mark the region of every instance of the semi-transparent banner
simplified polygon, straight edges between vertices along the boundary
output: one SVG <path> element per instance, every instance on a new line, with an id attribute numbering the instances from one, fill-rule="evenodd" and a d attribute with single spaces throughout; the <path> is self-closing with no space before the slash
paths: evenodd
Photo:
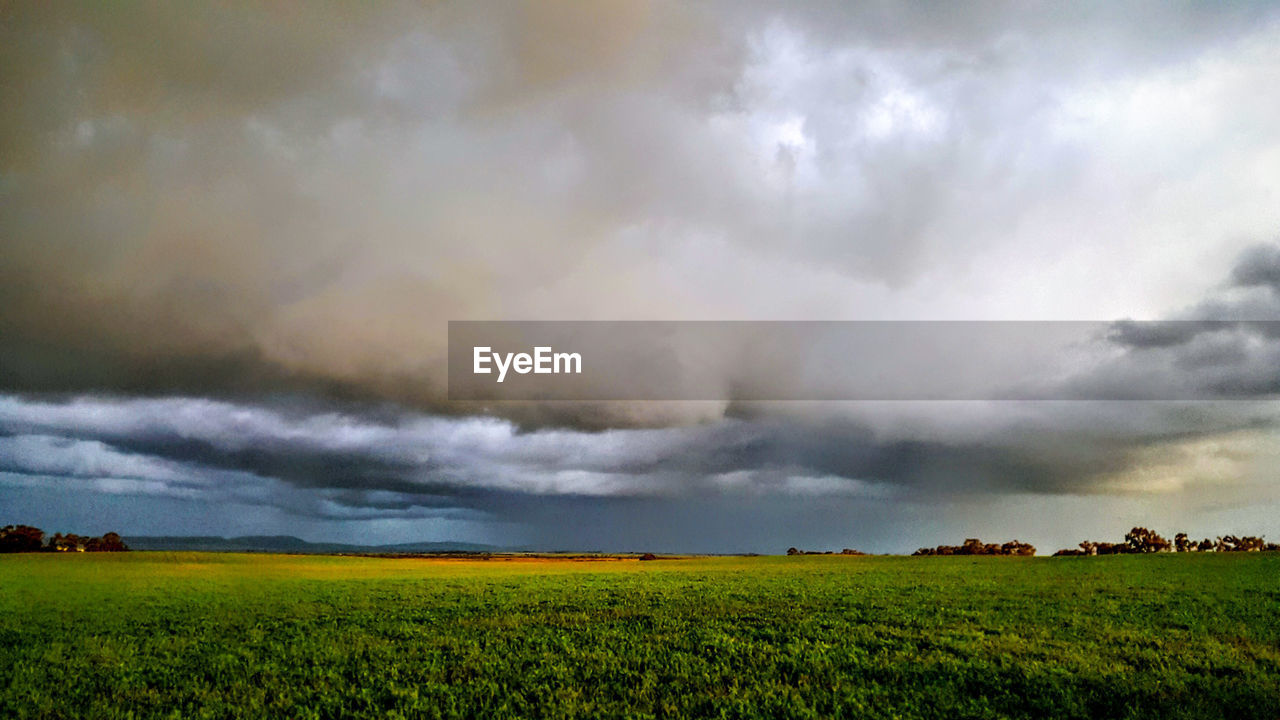
<path id="1" fill-rule="evenodd" d="M 849 322 L 729 321 L 453 321 L 449 323 L 449 398 L 460 401 L 599 401 L 674 400 L 718 401 L 929 400 L 1187 400 L 1268 398 L 1280 391 L 1280 321 L 1179 321 L 853 321 Z"/>

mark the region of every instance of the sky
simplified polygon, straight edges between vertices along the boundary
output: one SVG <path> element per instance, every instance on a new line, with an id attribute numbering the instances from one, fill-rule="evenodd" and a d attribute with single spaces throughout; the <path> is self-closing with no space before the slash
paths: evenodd
<path id="1" fill-rule="evenodd" d="M 970 538 L 1028 540 L 1045 552 L 1145 525 L 1166 533 L 1280 535 L 1280 335 L 1265 325 L 1202 325 L 1201 320 L 1280 320 L 1280 93 L 1280 8 L 1271 3 L 570 3 L 453 4 L 9 3 L 0 8 L 0 521 L 86 534 L 292 534 L 309 540 L 379 543 L 451 540 L 552 549 L 778 553 L 789 547 L 897 552 Z M 1020 401 L 463 403 L 447 399 L 448 320 L 1085 320 L 1111 324 L 1103 352 L 1072 376 L 1089 400 Z M 1200 401 L 1124 401 L 1128 388 L 1148 385 L 1209 390 Z"/>

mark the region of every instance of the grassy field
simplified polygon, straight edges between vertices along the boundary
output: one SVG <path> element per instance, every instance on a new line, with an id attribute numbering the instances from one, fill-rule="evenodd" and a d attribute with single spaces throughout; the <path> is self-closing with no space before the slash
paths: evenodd
<path id="1" fill-rule="evenodd" d="M 141 717 L 872 717 L 1280 718 L 1280 557 L 1273 553 L 1049 558 L 896 558 L 831 556 L 633 561 L 481 561 L 164 553 L 0 556 L 0 718 Z"/>

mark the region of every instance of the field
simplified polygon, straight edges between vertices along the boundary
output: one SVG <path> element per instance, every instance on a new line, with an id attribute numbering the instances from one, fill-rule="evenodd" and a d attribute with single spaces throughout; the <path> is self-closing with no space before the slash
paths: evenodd
<path id="1" fill-rule="evenodd" d="M 172 553 L 0 555 L 0 718 L 217 717 L 632 717 L 1105 718 L 1280 718 L 1280 557 L 1273 553 L 1048 558 L 762 557 L 629 561 L 447 560 Z"/>

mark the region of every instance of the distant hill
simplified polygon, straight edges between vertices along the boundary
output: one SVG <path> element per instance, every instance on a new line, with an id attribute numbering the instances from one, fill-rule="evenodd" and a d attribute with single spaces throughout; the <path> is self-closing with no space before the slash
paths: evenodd
<path id="1" fill-rule="evenodd" d="M 237 552 L 326 553 L 455 553 L 517 552 L 523 549 L 481 544 L 457 542 L 422 542 L 380 545 L 368 545 L 333 543 L 313 543 L 291 536 L 243 536 L 230 538 L 214 536 L 131 536 L 123 539 L 131 549 L 141 550 Z"/>

